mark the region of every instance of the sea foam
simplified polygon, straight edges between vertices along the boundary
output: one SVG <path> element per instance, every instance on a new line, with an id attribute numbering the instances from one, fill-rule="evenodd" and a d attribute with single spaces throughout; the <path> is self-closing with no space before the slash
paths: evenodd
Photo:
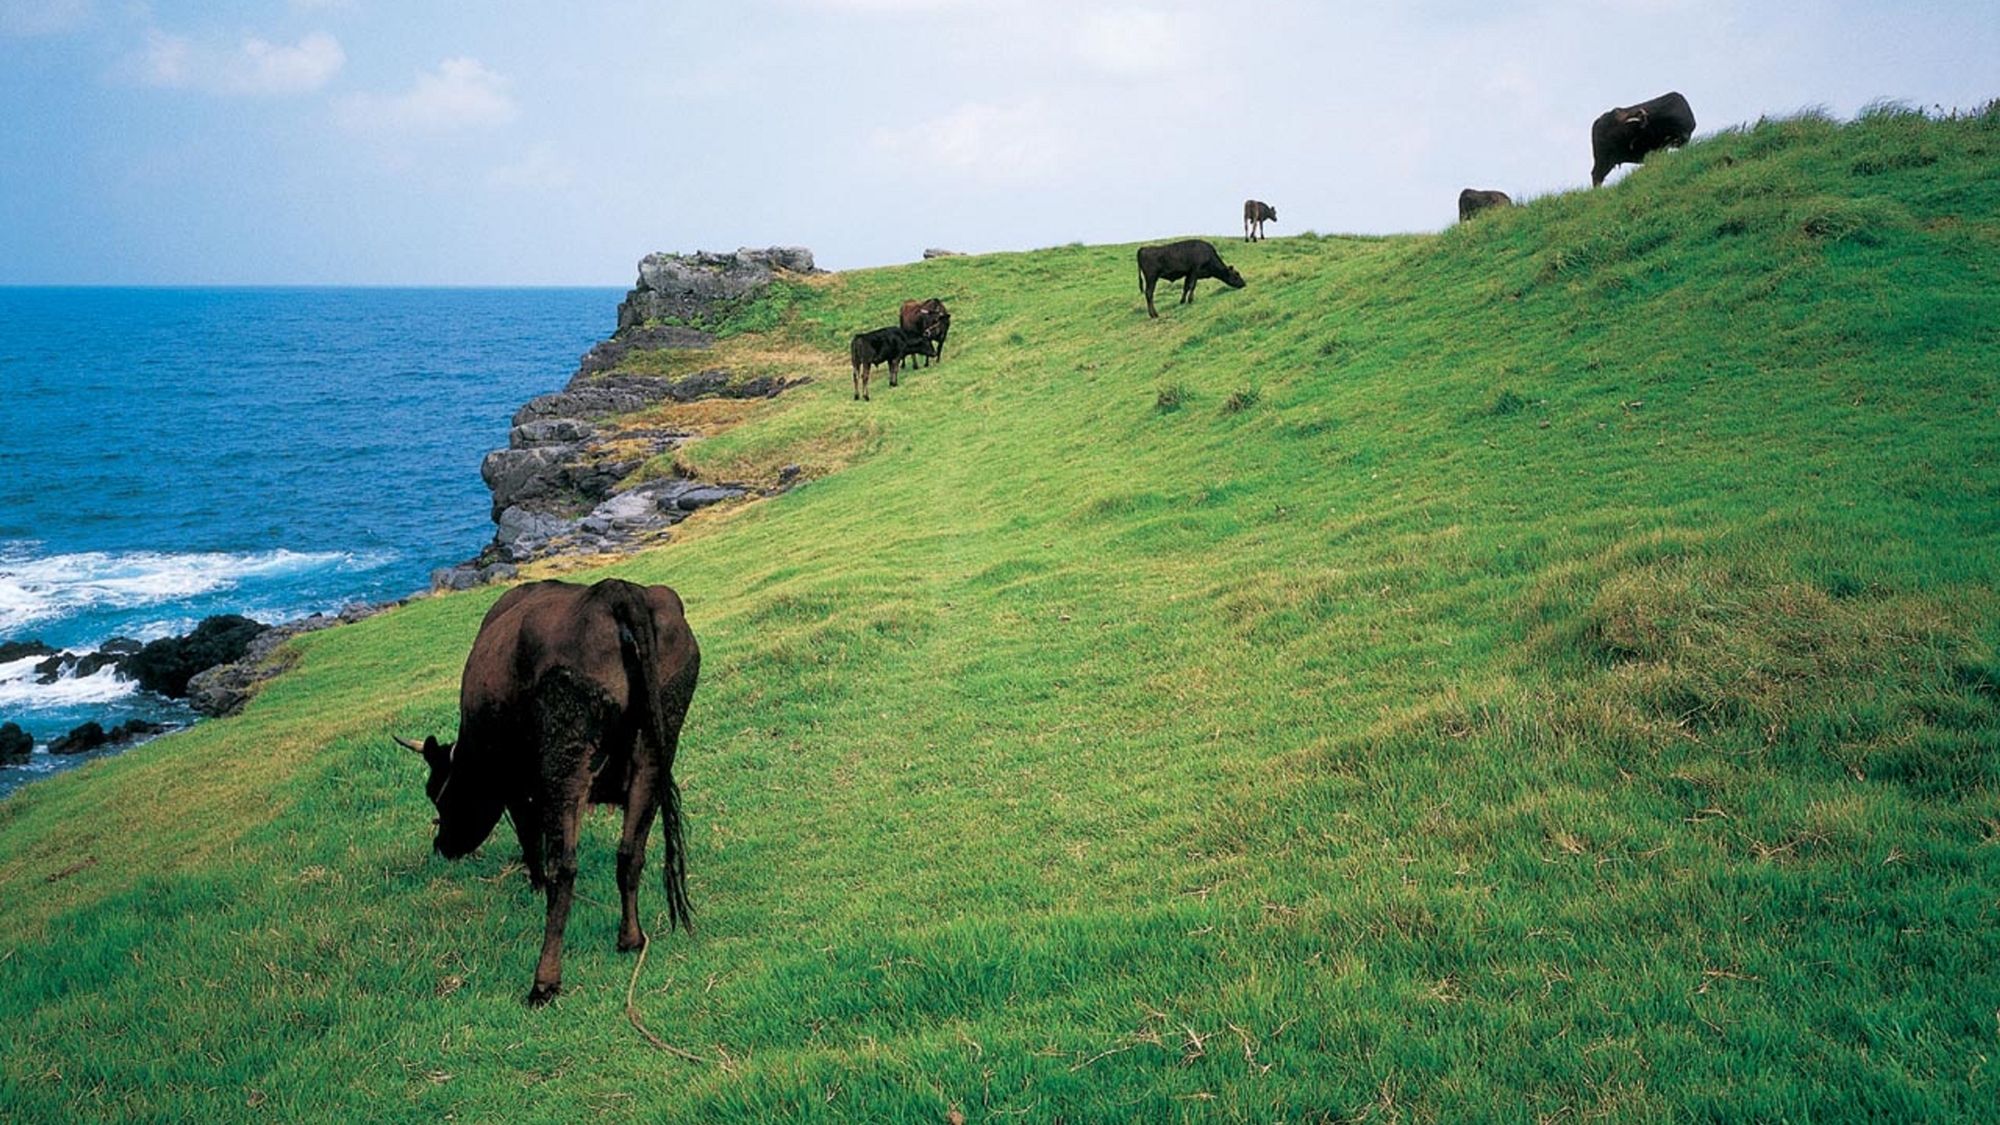
<path id="1" fill-rule="evenodd" d="M 295 575 L 352 561 L 347 553 L 278 550 L 244 554 L 221 553 L 87 552 L 37 557 L 19 549 L 0 554 L 0 639 L 18 639 L 35 624 L 106 611 L 126 611 L 168 605 L 237 587 L 246 581 Z"/>
<path id="2" fill-rule="evenodd" d="M 107 666 L 88 676 L 76 677 L 66 672 L 49 684 L 40 683 L 35 668 L 44 658 L 31 657 L 0 664 L 0 714 L 9 714 L 20 708 L 48 709 L 112 702 L 134 694 L 138 689 L 135 681 L 119 678 L 115 667 Z"/>

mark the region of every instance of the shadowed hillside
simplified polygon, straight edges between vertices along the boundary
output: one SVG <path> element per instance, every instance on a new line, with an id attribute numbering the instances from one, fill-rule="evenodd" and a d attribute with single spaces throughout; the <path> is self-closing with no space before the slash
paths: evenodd
<path id="1" fill-rule="evenodd" d="M 1146 318 L 1130 245 L 950 259 L 779 285 L 705 356 L 650 359 L 815 379 L 774 401 L 665 408 L 719 432 L 650 469 L 769 484 L 793 464 L 805 482 L 776 498 L 704 511 L 669 545 L 611 569 L 680 590 L 705 659 L 681 754 L 695 934 L 669 933 L 657 881 L 646 888 L 647 961 L 616 953 L 615 817 L 590 819 L 559 1001 L 523 1007 L 542 919 L 507 829 L 459 865 L 430 857 L 420 768 L 388 735 L 451 732 L 459 667 L 492 591 L 443 597 L 296 642 L 303 659 L 246 710 L 0 802 L 0 1117 L 25 1120 L 544 1121 L 1984 1121 L 1996 1103 L 2000 930 L 2000 109 L 1942 119 L 1886 108 L 1845 124 L 1808 116 L 1733 129 L 1654 159 L 1610 188 L 1545 198 L 1428 237 L 1215 239 L 1249 283 Z M 930 295 L 954 315 L 945 360 L 851 402 L 846 341 Z"/>

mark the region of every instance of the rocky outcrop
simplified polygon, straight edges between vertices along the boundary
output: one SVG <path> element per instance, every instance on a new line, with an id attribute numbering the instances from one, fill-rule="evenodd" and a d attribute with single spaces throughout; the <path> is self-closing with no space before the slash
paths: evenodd
<path id="1" fill-rule="evenodd" d="M 129 719 L 107 731 L 96 721 L 88 721 L 49 742 L 48 753 L 59 756 L 82 754 L 109 747 L 122 747 L 150 739 L 171 729 L 166 725 L 140 719 Z"/>
<path id="2" fill-rule="evenodd" d="M 11 764 L 25 761 L 31 754 L 34 744 L 34 738 L 13 721 L 0 723 L 0 764 Z"/>
<path id="3" fill-rule="evenodd" d="M 639 470 L 697 436 L 691 431 L 640 417 L 653 406 L 719 397 L 768 398 L 806 380 L 765 376 L 741 378 L 721 366 L 674 378 L 621 370 L 638 352 L 706 350 L 715 338 L 697 325 L 715 325 L 782 273 L 816 273 L 810 251 L 797 247 L 730 253 L 652 254 L 641 260 L 638 283 L 619 307 L 617 334 L 588 350 L 564 390 L 532 399 L 516 412 L 507 448 L 487 453 L 480 472 L 492 495 L 493 540 L 475 561 L 433 572 L 433 589 L 460 589 L 516 576 L 515 565 L 558 555 L 615 553 L 660 541 L 672 526 L 701 508 L 747 494 L 745 485 L 672 478 L 638 479 Z"/>
<path id="4" fill-rule="evenodd" d="M 628 417 L 662 402 L 688 402 L 707 397 L 771 397 L 798 381 L 764 378 L 738 381 L 719 368 L 676 379 L 626 375 L 590 376 L 581 370 L 564 392 L 536 398 L 517 412 L 508 448 L 487 454 L 480 471 L 490 490 L 497 534 L 482 563 L 519 563 L 559 554 L 598 554 L 637 547 L 704 506 L 745 495 L 745 486 L 668 478 L 633 483 L 634 472 L 695 436 L 683 428 L 635 423 Z M 469 567 L 459 567 L 434 578 L 434 586 L 463 587 Z"/>
<path id="5" fill-rule="evenodd" d="M 653 253 L 640 260 L 637 283 L 618 308 L 617 328 L 619 333 L 653 324 L 699 325 L 719 323 L 737 305 L 767 285 L 780 271 L 801 274 L 818 273 L 810 249 L 775 247 L 759 250 L 745 248 L 729 254 L 700 251 L 689 255 Z"/>
<path id="6" fill-rule="evenodd" d="M 253 639 L 268 631 L 268 626 L 240 615 L 226 614 L 204 618 L 191 634 L 153 641 L 120 662 L 121 671 L 144 689 L 172 698 L 188 697 L 188 683 L 194 675 L 215 666 L 241 660 Z"/>

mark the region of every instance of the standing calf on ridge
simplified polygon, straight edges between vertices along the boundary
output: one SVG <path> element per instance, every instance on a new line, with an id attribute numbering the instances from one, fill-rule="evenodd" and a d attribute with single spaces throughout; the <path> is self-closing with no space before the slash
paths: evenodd
<path id="1" fill-rule="evenodd" d="M 1278 216 L 1274 207 L 1254 199 L 1245 201 L 1244 208 L 1245 241 L 1254 241 L 1264 238 L 1263 226 L 1266 221 L 1276 221 Z"/>
<path id="2" fill-rule="evenodd" d="M 1219 279 L 1230 287 L 1240 289 L 1246 285 L 1238 270 L 1225 264 L 1212 244 L 1204 240 L 1189 239 L 1167 244 L 1141 247 L 1137 252 L 1140 285 L 1150 317 L 1158 318 L 1154 303 L 1155 284 L 1159 280 L 1175 281 L 1185 279 L 1180 304 L 1191 304 L 1197 280 L 1203 278 Z"/>
<path id="3" fill-rule="evenodd" d="M 1599 186 L 1618 164 L 1642 162 L 1649 153 L 1664 148 L 1678 148 L 1689 141 L 1697 124 L 1686 97 L 1677 92 L 1671 92 L 1633 106 L 1610 109 L 1596 118 L 1590 131 L 1594 162 L 1591 175 L 1593 187 Z"/>

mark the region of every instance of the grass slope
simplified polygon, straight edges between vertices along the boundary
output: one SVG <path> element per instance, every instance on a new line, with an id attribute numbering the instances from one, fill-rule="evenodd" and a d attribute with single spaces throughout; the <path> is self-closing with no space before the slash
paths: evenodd
<path id="1" fill-rule="evenodd" d="M 632 1001 L 651 1032 L 700 1061 L 657 1050 L 624 1017 L 634 959 L 615 953 L 614 820 L 592 817 L 559 1003 L 523 1008 L 541 918 L 504 831 L 458 866 L 431 857 L 418 767 L 387 736 L 452 729 L 458 667 L 492 591 L 438 598 L 298 642 L 303 662 L 244 713 L 30 789 L 0 806 L 0 1117 L 9 1120 L 405 1121 L 1979 1121 L 2000 1104 L 2000 595 L 2000 111 L 1942 120 L 1886 109 L 1846 125 L 1808 116 L 1722 132 L 1599 191 L 1551 197 L 1434 236 L 1222 244 L 1251 285 L 1145 318 L 1128 245 L 943 260 L 789 285 L 752 309 L 724 356 L 817 378 L 681 455 L 693 468 L 750 479 L 799 462 L 810 481 L 777 499 L 704 515 L 672 544 L 613 570 L 680 589 L 707 656 L 682 756 L 698 932 L 667 934 L 657 884 L 643 902 L 654 940 Z M 946 362 L 849 402 L 845 338 L 932 294 L 955 312 Z"/>

